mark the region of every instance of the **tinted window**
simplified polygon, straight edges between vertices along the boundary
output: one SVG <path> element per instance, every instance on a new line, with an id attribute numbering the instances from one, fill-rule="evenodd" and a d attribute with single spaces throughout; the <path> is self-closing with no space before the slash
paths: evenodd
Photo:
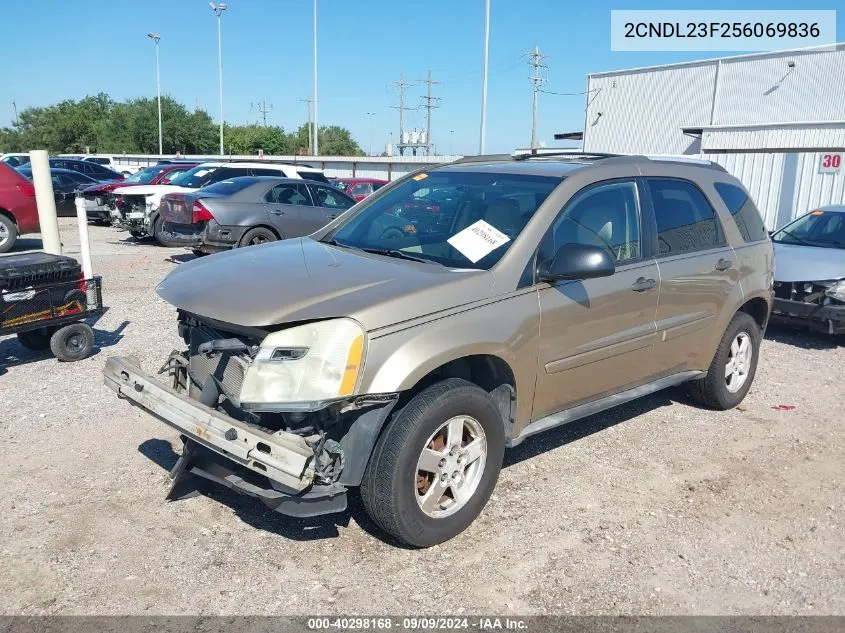
<path id="1" fill-rule="evenodd" d="M 636 184 L 631 181 L 619 181 L 595 185 L 578 193 L 566 206 L 552 227 L 551 231 L 544 240 L 540 255 L 543 260 L 550 259 L 562 245 L 569 243 L 584 244 L 603 248 L 611 253 L 617 263 L 639 259 L 641 255 L 640 236 L 640 217 Z"/>
<path id="2" fill-rule="evenodd" d="M 90 183 L 93 179 L 85 175 L 78 172 L 73 172 L 71 173 L 67 173 L 61 174 L 68 182 L 83 183 Z"/>
<path id="3" fill-rule="evenodd" d="M 740 187 L 726 183 L 714 183 L 714 187 L 722 200 L 731 213 L 743 238 L 747 242 L 763 240 L 768 238 L 768 233 L 759 212 L 748 194 Z"/>
<path id="4" fill-rule="evenodd" d="M 212 176 L 219 168 L 215 166 L 204 166 L 200 165 L 191 169 L 177 177 L 171 180 L 170 184 L 176 186 L 180 186 L 188 188 L 199 188 L 208 182 Z"/>
<path id="5" fill-rule="evenodd" d="M 383 187 L 385 183 L 372 183 L 373 191 L 376 191 Z"/>
<path id="6" fill-rule="evenodd" d="M 251 177 L 238 177 L 238 178 L 222 180 L 204 187 L 203 192 L 225 195 L 231 195 L 240 191 L 250 186 L 257 181 Z"/>
<path id="7" fill-rule="evenodd" d="M 250 171 L 251 174 L 257 176 L 267 176 L 284 177 L 285 175 L 281 169 L 277 168 L 276 169 L 270 168 L 251 168 Z"/>
<path id="8" fill-rule="evenodd" d="M 85 159 L 86 161 L 102 165 L 109 165 L 111 161 L 109 158 L 99 157 L 92 157 Z"/>
<path id="9" fill-rule="evenodd" d="M 311 188 L 317 206 L 334 209 L 340 209 L 345 210 L 355 204 L 355 201 L 336 189 L 328 186 L 316 185 L 312 185 Z"/>
<path id="10" fill-rule="evenodd" d="M 206 186 L 209 184 L 239 177 L 244 177 L 252 175 L 252 170 L 245 168 L 221 167 L 208 177 L 206 181 L 202 186 Z"/>
<path id="11" fill-rule="evenodd" d="M 305 186 L 296 184 L 279 184 L 270 189 L 265 196 L 265 201 L 276 204 L 284 204 L 304 206 L 311 206 L 311 201 Z"/>
<path id="12" fill-rule="evenodd" d="M 148 184 L 151 182 L 167 168 L 164 167 L 149 167 L 136 172 L 124 179 L 124 183 L 129 183 Z"/>
<path id="13" fill-rule="evenodd" d="M 300 178 L 313 181 L 327 183 L 327 185 L 329 181 L 321 172 L 301 171 L 296 171 Z"/>
<path id="14" fill-rule="evenodd" d="M 714 210 L 702 192 L 694 185 L 688 181 L 671 179 L 648 179 L 656 221 L 659 255 L 673 255 L 717 247 L 724 244 L 723 239 Z"/>
<path id="15" fill-rule="evenodd" d="M 369 195 L 372 191 L 372 185 L 369 183 L 359 183 L 354 185 L 345 192 L 351 195 Z"/>

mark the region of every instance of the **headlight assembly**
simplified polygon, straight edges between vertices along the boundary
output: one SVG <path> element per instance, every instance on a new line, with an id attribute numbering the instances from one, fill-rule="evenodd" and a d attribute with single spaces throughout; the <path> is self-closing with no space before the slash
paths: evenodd
<path id="1" fill-rule="evenodd" d="M 845 302 L 845 280 L 839 280 L 841 281 L 834 282 L 829 286 L 825 292 L 825 295 L 833 299 L 843 302 Z"/>
<path id="2" fill-rule="evenodd" d="M 338 318 L 294 327 L 269 334 L 261 343 L 259 351 L 246 371 L 240 394 L 240 402 L 245 409 L 262 410 L 308 409 L 309 405 L 354 394 L 358 384 L 365 352 L 365 333 L 359 324 L 352 319 Z"/>

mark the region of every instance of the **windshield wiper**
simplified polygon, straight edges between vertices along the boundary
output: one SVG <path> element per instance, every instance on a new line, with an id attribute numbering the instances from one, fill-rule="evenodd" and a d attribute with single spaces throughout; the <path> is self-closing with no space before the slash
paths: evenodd
<path id="1" fill-rule="evenodd" d="M 780 233 L 781 232 L 793 239 L 796 242 L 803 245 L 808 245 L 807 241 L 803 239 L 798 237 L 789 231 L 785 229 L 781 229 Z M 779 241 L 781 240 L 776 240 Z"/>
<path id="2" fill-rule="evenodd" d="M 433 264 L 438 264 L 435 261 L 410 255 L 400 250 L 392 249 L 384 249 L 372 247 L 359 247 L 362 251 L 375 254 L 413 261 L 420 263 Z"/>
<path id="3" fill-rule="evenodd" d="M 334 238 L 327 240 L 320 240 L 320 242 L 329 245 L 344 248 L 359 250 L 361 250 L 360 248 L 347 244 L 339 242 Z"/>

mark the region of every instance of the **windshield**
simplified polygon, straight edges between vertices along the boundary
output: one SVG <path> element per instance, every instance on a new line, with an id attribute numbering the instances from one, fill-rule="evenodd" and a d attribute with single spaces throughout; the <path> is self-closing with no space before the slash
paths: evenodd
<path id="1" fill-rule="evenodd" d="M 207 186 L 203 188 L 203 193 L 209 193 L 223 195 L 231 195 L 240 191 L 248 187 L 257 182 L 256 177 L 239 177 L 218 182 Z"/>
<path id="2" fill-rule="evenodd" d="M 206 166 L 200 165 L 187 171 L 173 179 L 169 184 L 176 186 L 191 188 L 201 188 L 210 177 L 212 173 L 219 168 L 215 166 Z"/>
<path id="3" fill-rule="evenodd" d="M 845 248 L 845 212 L 835 212 L 820 210 L 816 210 L 799 218 L 790 224 L 776 232 L 772 237 L 773 241 L 780 243 L 829 248 Z"/>
<path id="4" fill-rule="evenodd" d="M 515 174 L 471 172 L 459 172 L 450 169 L 415 175 L 385 193 L 368 198 L 364 208 L 322 240 L 336 245 L 362 249 L 391 256 L 435 262 L 450 267 L 488 269 L 501 259 L 538 208 L 560 182 L 561 178 Z"/>
<path id="5" fill-rule="evenodd" d="M 154 180 L 156 176 L 165 171 L 165 168 L 157 167 L 148 167 L 129 176 L 122 182 L 127 183 L 148 184 Z"/>

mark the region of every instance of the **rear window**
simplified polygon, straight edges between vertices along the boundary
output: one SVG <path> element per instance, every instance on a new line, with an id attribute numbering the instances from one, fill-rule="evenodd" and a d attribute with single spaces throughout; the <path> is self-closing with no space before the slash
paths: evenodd
<path id="1" fill-rule="evenodd" d="M 319 172 L 303 171 L 296 171 L 300 178 L 308 180 L 320 182 L 324 183 L 329 184 L 329 180 L 325 177 L 323 173 Z"/>
<path id="2" fill-rule="evenodd" d="M 673 255 L 715 248 L 723 245 L 724 241 L 715 212 L 707 199 L 697 186 L 685 180 L 647 178 L 653 204 L 657 231 L 659 255 Z"/>
<path id="3" fill-rule="evenodd" d="M 747 242 L 753 242 L 768 239 L 768 233 L 758 210 L 750 197 L 742 188 L 728 183 L 714 183 L 714 187 L 722 200 L 731 213 L 743 238 Z"/>
<path id="4" fill-rule="evenodd" d="M 170 185 L 179 186 L 190 188 L 199 188 L 209 180 L 218 167 L 214 166 L 204 166 L 200 165 L 190 170 L 171 180 Z"/>
<path id="5" fill-rule="evenodd" d="M 248 187 L 257 181 L 251 177 L 240 177 L 236 178 L 220 181 L 203 188 L 203 192 L 224 195 L 231 195 L 240 191 Z"/>

